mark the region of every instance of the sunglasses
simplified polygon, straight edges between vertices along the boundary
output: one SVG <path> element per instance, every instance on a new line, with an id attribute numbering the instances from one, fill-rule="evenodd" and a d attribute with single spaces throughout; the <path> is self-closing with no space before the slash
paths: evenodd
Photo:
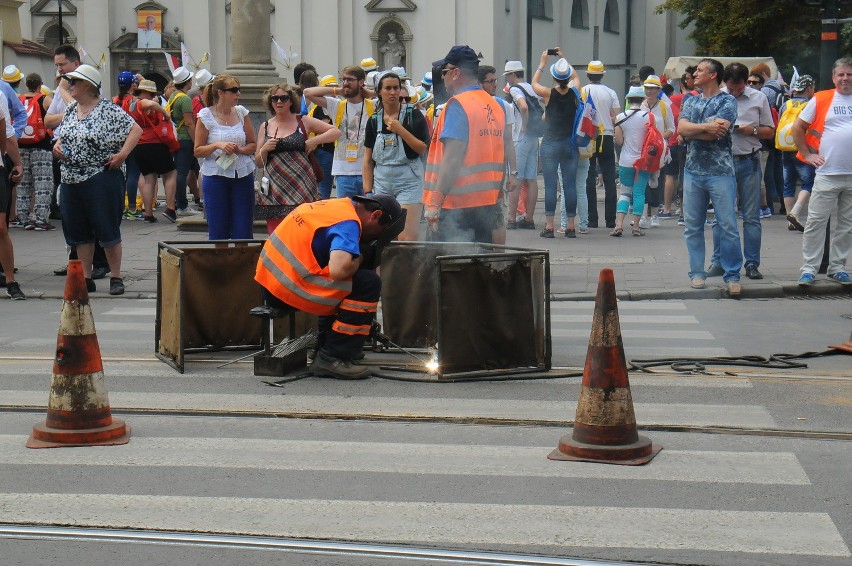
<path id="1" fill-rule="evenodd" d="M 70 86 L 74 86 L 80 79 L 67 78 L 65 79 Z"/>
<path id="2" fill-rule="evenodd" d="M 761 81 L 755 80 L 751 80 L 747 81 L 747 84 L 752 85 L 760 85 L 762 84 Z"/>
<path id="3" fill-rule="evenodd" d="M 234 93 L 240 93 L 241 90 L 240 87 L 230 87 L 232 88 L 221 89 L 224 91 Z"/>
<path id="4" fill-rule="evenodd" d="M 282 102 L 289 101 L 290 97 L 286 95 L 280 95 L 282 96 L 275 95 L 270 96 L 270 98 L 271 102 Z"/>

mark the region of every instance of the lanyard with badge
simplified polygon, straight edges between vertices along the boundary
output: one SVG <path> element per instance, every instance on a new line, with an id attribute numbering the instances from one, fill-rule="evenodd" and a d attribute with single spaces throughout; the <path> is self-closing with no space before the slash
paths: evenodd
<path id="1" fill-rule="evenodd" d="M 361 104 L 361 109 L 358 115 L 358 125 L 356 131 L 356 137 L 353 143 L 349 135 L 349 121 L 348 116 L 349 102 L 346 103 L 344 120 L 345 128 L 345 133 L 347 142 L 345 148 L 345 160 L 348 162 L 357 162 L 359 146 L 357 142 L 357 139 L 360 134 L 365 104 L 363 100 Z"/>
<path id="2" fill-rule="evenodd" d="M 381 129 L 380 134 L 382 138 L 383 148 L 387 150 L 395 148 L 397 144 L 398 134 L 392 132 L 389 134 L 384 133 L 386 126 L 383 122 L 383 114 L 379 120 Z M 401 107 L 398 119 L 401 123 L 405 111 L 405 107 Z"/>

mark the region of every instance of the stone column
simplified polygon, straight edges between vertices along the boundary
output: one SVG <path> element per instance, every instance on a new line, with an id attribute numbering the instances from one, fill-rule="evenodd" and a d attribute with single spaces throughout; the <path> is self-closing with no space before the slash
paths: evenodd
<path id="1" fill-rule="evenodd" d="M 231 60 L 224 71 L 236 77 L 241 86 L 241 103 L 253 112 L 266 112 L 262 105 L 262 95 L 268 87 L 280 80 L 271 59 L 270 4 L 269 0 L 231 0 Z"/>

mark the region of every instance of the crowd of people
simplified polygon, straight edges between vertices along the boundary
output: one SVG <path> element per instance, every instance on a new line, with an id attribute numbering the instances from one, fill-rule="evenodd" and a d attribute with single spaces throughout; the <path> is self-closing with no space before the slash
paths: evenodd
<path id="1" fill-rule="evenodd" d="M 544 223 L 539 236 L 575 238 L 605 225 L 612 237 L 639 236 L 669 219 L 684 227 L 691 287 L 703 288 L 707 277 L 722 276 L 732 297 L 740 294 L 740 272 L 760 280 L 761 220 L 773 214 L 785 214 L 791 230 L 803 232 L 802 286 L 812 285 L 828 216 L 837 211 L 828 277 L 850 285 L 846 262 L 852 238 L 852 164 L 843 144 L 852 138 L 852 60 L 838 59 L 832 72 L 836 89 L 816 92 L 813 78 L 803 74 L 789 87 L 778 82 L 764 63 L 752 68 L 705 59 L 676 78 L 659 77 L 651 67 L 641 67 L 624 96 L 602 83 L 607 69 L 601 61 L 588 62 L 583 80 L 558 47 L 544 51 L 530 79 L 521 61 L 505 62 L 501 93 L 497 68 L 482 64 L 471 47 L 456 45 L 416 83 L 401 66 L 381 71 L 371 57 L 343 68 L 339 75 L 321 75 L 307 62 L 294 67 L 295 86 L 275 84 L 266 91 L 263 102 L 269 116 L 255 131 L 247 108 L 240 104 L 240 83 L 234 76 L 178 68 L 162 96 L 154 82 L 125 70 L 118 76 L 119 96 L 105 101 L 100 71 L 82 63 L 76 48 L 65 44 L 54 51 L 58 83 L 52 92 L 34 72 L 25 77 L 13 64 L 5 68 L 0 83 L 0 141 L 6 164 L 0 202 L 13 204 L 0 210 L 0 260 L 9 297 L 25 298 L 14 278 L 14 258 L 7 226 L 49 232 L 52 198 L 58 205 L 65 242 L 72 256 L 82 259 L 89 292 L 96 291 L 95 280 L 110 273 L 109 293 L 123 294 L 120 223 L 123 219 L 155 222 L 156 188 L 162 182 L 166 201 L 162 216 L 173 223 L 181 216 L 205 213 L 210 241 L 252 239 L 254 219 L 266 220 L 269 235 L 300 205 L 331 198 L 389 195 L 405 212 L 399 239 L 505 243 L 507 230 L 535 230 L 539 174 L 544 178 Z M 649 128 L 662 138 L 662 154 L 649 161 Z M 707 265 L 703 231 L 708 224 L 713 230 L 713 252 Z M 578 123 L 591 115 L 595 135 L 580 137 Z M 598 190 L 603 189 L 603 222 L 598 211 Z"/>

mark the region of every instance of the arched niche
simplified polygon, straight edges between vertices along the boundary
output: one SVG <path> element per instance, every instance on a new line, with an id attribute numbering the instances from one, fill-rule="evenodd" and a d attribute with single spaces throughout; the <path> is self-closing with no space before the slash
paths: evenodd
<path id="1" fill-rule="evenodd" d="M 409 64 L 411 43 L 413 36 L 410 28 L 406 22 L 392 13 L 390 16 L 383 18 L 376 23 L 370 36 L 373 46 L 374 57 L 380 69 L 389 71 L 392 66 L 402 66 L 410 73 Z M 398 64 L 386 65 L 398 60 Z"/>
<path id="2" fill-rule="evenodd" d="M 59 31 L 60 27 L 57 19 L 52 19 L 44 24 L 39 31 L 36 41 L 47 46 L 52 50 L 59 46 Z M 77 36 L 67 23 L 63 21 L 62 26 L 65 43 L 73 45 L 77 44 Z"/>

